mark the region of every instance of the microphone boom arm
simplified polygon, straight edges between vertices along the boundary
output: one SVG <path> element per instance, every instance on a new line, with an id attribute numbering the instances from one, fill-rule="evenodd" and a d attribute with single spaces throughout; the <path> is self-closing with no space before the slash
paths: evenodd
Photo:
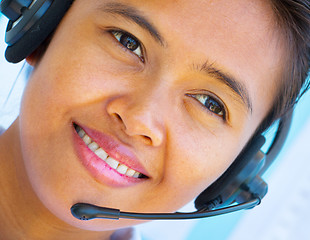
<path id="1" fill-rule="evenodd" d="M 71 208 L 71 212 L 74 217 L 80 220 L 89 220 L 97 218 L 110 219 L 118 220 L 120 218 L 132 219 L 145 220 L 166 220 L 189 219 L 193 219 L 210 217 L 224 214 L 234 212 L 239 210 L 252 208 L 260 204 L 261 200 L 257 197 L 249 201 L 242 203 L 221 208 L 210 210 L 200 210 L 193 212 L 183 213 L 179 212 L 173 213 L 141 213 L 127 212 L 123 212 L 117 209 L 102 207 L 86 203 L 80 203 L 74 204 Z"/>

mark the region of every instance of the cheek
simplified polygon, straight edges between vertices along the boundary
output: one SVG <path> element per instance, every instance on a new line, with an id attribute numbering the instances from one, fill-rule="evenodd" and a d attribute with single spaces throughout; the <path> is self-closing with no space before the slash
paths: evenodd
<path id="1" fill-rule="evenodd" d="M 80 182 L 78 177 L 70 170 L 75 165 L 70 160 L 74 159 L 72 145 L 70 141 L 71 137 L 70 127 L 69 129 L 70 119 L 65 116 L 66 108 L 69 104 L 63 101 L 58 98 L 57 90 L 51 81 L 52 76 L 47 74 L 42 76 L 39 71 L 35 71 L 28 84 L 24 94 L 19 118 L 20 126 L 20 135 L 23 159 L 28 178 L 36 195 L 44 206 L 61 219 L 73 220 L 70 213 L 70 206 L 73 202 L 69 195 L 74 196 L 74 189 L 78 189 Z"/>
<path id="2" fill-rule="evenodd" d="M 181 200 L 183 196 L 183 204 L 191 200 L 204 190 L 222 174 L 231 164 L 241 149 L 243 145 L 239 135 L 233 134 L 230 131 L 218 133 L 218 136 L 212 134 L 206 130 L 202 133 L 194 130 L 186 131 L 184 128 L 182 132 L 176 131 L 182 133 L 180 136 L 174 136 L 173 144 L 171 144 L 167 155 L 165 181 L 168 185 L 173 186 L 175 193 L 177 191 Z"/>
<path id="3" fill-rule="evenodd" d="M 99 191 L 97 185 L 87 174 L 76 160 L 70 139 L 71 133 L 66 124 L 61 127 L 60 125 L 55 129 L 48 124 L 40 121 L 35 124 L 30 124 L 30 112 L 24 111 L 20 117 L 20 134 L 23 158 L 28 178 L 34 192 L 43 206 L 49 210 L 53 218 L 57 217 L 55 221 L 63 221 L 75 227 L 90 230 L 103 231 L 132 225 L 136 222 L 128 221 L 101 221 L 103 220 L 85 222 L 79 221 L 72 217 L 70 209 L 73 204 L 82 200 L 93 203 L 100 202 L 98 205 L 108 206 L 115 202 L 115 207 L 126 208 L 126 202 L 123 202 L 119 199 L 127 199 L 123 196 L 111 197 Z"/>

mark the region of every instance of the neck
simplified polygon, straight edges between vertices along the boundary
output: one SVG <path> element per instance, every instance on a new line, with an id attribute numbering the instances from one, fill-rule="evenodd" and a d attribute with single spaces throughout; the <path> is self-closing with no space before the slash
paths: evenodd
<path id="1" fill-rule="evenodd" d="M 112 232 L 96 232 L 88 231 L 76 228 L 60 220 L 47 209 L 41 202 L 33 190 L 29 181 L 24 165 L 19 137 L 19 125 L 17 119 L 8 130 L 4 134 L 0 136 L 0 210 L 0 227 L 1 239 L 9 240 L 26 239 L 38 240 L 39 239 L 49 240 L 56 239 L 61 240 L 80 239 L 78 240 L 87 239 L 101 239 L 99 240 L 109 239 Z"/>

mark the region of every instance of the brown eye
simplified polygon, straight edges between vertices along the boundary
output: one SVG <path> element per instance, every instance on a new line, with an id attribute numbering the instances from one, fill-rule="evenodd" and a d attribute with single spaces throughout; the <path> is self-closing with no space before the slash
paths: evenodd
<path id="1" fill-rule="evenodd" d="M 142 52 L 141 43 L 135 37 L 128 33 L 120 31 L 116 31 L 116 30 L 111 32 L 114 37 L 126 48 L 131 51 L 135 54 L 143 61 L 143 56 Z"/>
<path id="2" fill-rule="evenodd" d="M 120 43 L 127 48 L 132 51 L 134 51 L 140 46 L 138 42 L 135 39 L 130 36 L 126 35 L 122 35 L 120 39 Z"/>
<path id="3" fill-rule="evenodd" d="M 208 97 L 205 101 L 204 105 L 211 111 L 216 114 L 219 115 L 223 116 L 224 112 L 223 108 L 216 100 L 211 97 Z"/>
<path id="4" fill-rule="evenodd" d="M 224 105 L 221 101 L 214 97 L 204 94 L 190 94 L 187 96 L 190 96 L 194 98 L 200 102 L 206 109 L 212 113 L 217 115 L 221 117 L 222 119 L 226 120 L 226 113 Z"/>

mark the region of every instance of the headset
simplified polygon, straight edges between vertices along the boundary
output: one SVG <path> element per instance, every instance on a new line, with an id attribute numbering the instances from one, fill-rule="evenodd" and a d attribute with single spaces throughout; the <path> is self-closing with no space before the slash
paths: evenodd
<path id="1" fill-rule="evenodd" d="M 197 211 L 186 213 L 177 212 L 175 213 L 145 213 L 125 212 L 115 209 L 97 206 L 89 203 L 76 203 L 71 208 L 72 215 L 78 219 L 83 220 L 87 220 L 96 218 L 113 219 L 125 218 L 136 219 L 156 220 L 161 219 L 182 219 L 203 218 L 233 212 L 239 210 L 252 208 L 258 205 L 267 192 L 267 185 L 261 177 L 263 173 L 267 170 L 279 153 L 287 137 L 291 123 L 293 112 L 291 110 L 279 120 L 275 136 L 266 154 L 261 149 L 265 142 L 265 137 L 259 134 L 253 137 L 228 169 L 212 184 L 199 195 L 195 201 L 195 207 Z M 7 27 L 5 40 L 8 45 L 5 54 L 7 61 L 14 63 L 20 62 L 34 51 L 55 29 L 71 5 L 74 0 L 1 0 L 0 5 L 0 12 L 8 18 L 9 22 Z"/>

